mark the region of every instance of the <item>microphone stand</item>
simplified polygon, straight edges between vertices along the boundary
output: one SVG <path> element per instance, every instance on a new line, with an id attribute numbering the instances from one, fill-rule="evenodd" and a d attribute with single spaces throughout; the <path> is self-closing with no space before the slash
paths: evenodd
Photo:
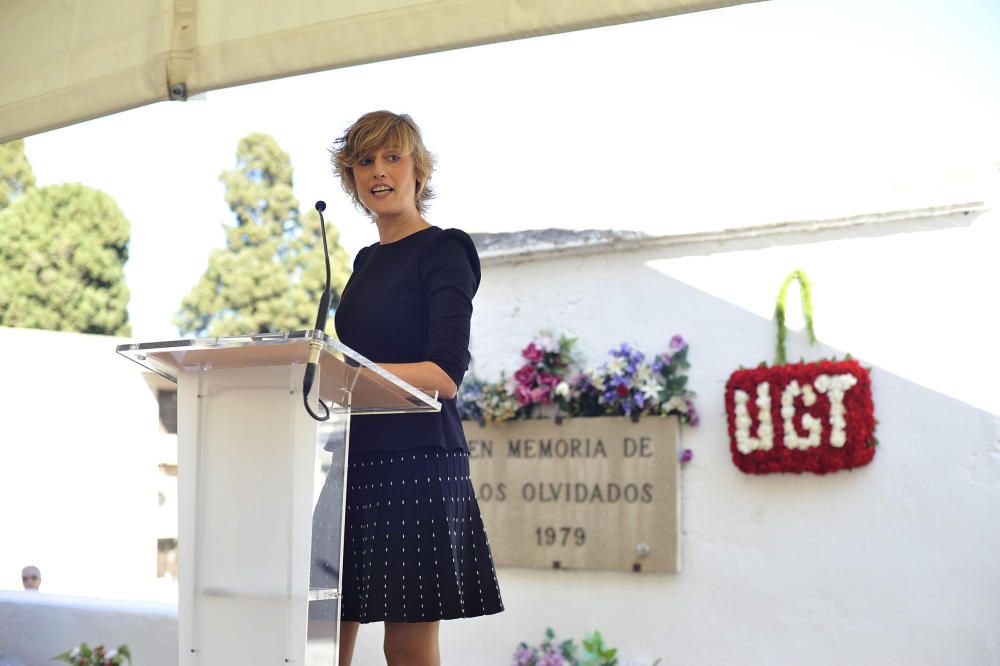
<path id="1" fill-rule="evenodd" d="M 321 297 L 315 323 L 314 330 L 315 335 L 310 342 L 310 353 L 303 380 L 303 401 L 306 410 L 312 418 L 318 421 L 328 421 L 330 417 L 330 410 L 321 398 L 316 399 L 325 412 L 323 416 L 317 415 L 310 406 L 308 398 L 314 382 L 320 356 L 324 345 L 323 338 L 331 297 L 331 273 L 329 253 L 325 228 L 325 221 L 323 215 L 326 205 L 324 201 L 316 201 L 315 206 L 320 218 L 326 273 L 325 288 Z"/>

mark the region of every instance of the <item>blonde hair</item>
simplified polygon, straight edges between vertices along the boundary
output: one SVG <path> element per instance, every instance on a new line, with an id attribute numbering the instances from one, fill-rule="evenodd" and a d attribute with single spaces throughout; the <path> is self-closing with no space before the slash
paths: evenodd
<path id="1" fill-rule="evenodd" d="M 386 146 L 397 146 L 402 153 L 412 157 L 416 178 L 415 201 L 418 212 L 424 216 L 429 202 L 435 195 L 429 183 L 433 170 L 434 157 L 424 146 L 419 128 L 408 114 L 397 114 L 387 111 L 374 111 L 364 115 L 346 130 L 342 136 L 335 140 L 331 152 L 331 163 L 336 174 L 340 178 L 342 187 L 361 211 L 370 215 L 358 195 L 353 166 L 363 157 Z"/>

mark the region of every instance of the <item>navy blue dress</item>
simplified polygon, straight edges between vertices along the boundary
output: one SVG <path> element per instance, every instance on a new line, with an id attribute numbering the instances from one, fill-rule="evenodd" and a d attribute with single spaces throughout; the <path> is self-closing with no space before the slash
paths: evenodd
<path id="1" fill-rule="evenodd" d="M 341 611 L 342 620 L 361 622 L 415 622 L 479 616 L 504 610 L 488 540 L 469 473 L 468 449 L 454 399 L 443 400 L 440 413 L 355 416 L 351 421 L 346 500 Z M 389 244 L 368 246 L 359 252 L 335 315 L 337 336 L 345 344 L 377 363 L 435 362 L 459 385 L 469 365 L 469 336 L 472 302 L 480 281 L 479 257 L 471 238 L 460 230 L 429 227 Z"/>

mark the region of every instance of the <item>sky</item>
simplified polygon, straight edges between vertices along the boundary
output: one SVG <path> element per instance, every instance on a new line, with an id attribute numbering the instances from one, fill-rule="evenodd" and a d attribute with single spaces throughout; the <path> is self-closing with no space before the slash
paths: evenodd
<path id="1" fill-rule="evenodd" d="M 223 225 L 232 222 L 218 175 L 234 165 L 237 142 L 249 132 L 270 133 L 291 156 L 295 189 L 303 211 L 322 198 L 349 254 L 378 239 L 373 225 L 352 207 L 330 170 L 328 148 L 347 126 L 365 112 L 382 108 L 413 115 L 438 161 L 433 181 L 439 194 L 427 217 L 432 224 L 479 233 L 545 228 L 637 230 L 659 235 L 957 203 L 982 198 L 980 183 L 1000 166 L 1000 6 L 995 0 L 772 0 L 738 7 L 395 60 L 210 92 L 187 102 L 164 102 L 27 138 L 26 150 L 40 185 L 77 181 L 112 194 L 133 226 L 127 271 L 133 337 L 148 341 L 178 338 L 170 319 L 206 267 L 210 251 L 224 246 Z"/>

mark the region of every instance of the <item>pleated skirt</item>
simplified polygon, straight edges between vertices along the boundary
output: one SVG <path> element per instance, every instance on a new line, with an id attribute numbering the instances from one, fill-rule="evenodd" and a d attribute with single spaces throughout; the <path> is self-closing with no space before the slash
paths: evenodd
<path id="1" fill-rule="evenodd" d="M 345 515 L 342 620 L 361 622 L 421 622 L 496 614 L 504 609 L 489 543 L 471 481 L 467 452 L 425 448 L 401 452 L 368 452 L 349 456 Z"/>

